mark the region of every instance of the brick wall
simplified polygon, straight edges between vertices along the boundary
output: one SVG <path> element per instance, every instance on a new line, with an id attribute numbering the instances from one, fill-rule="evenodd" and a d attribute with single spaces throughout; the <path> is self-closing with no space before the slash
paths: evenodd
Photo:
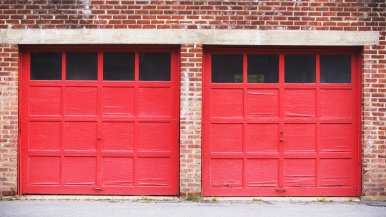
<path id="1" fill-rule="evenodd" d="M 363 170 L 362 183 L 363 187 L 362 191 L 364 196 L 371 198 L 386 198 L 386 32 L 383 30 L 380 37 L 380 45 L 376 46 L 365 46 L 363 54 L 363 68 L 362 95 L 363 99 L 362 106 L 362 159 Z M 385 29 L 385 22 L 382 23 L 383 27 Z"/>
<path id="2" fill-rule="evenodd" d="M 17 45 L 0 45 L 0 191 L 4 195 L 14 195 L 17 188 L 17 162 L 18 128 L 18 60 L 18 49 Z"/>
<path id="3" fill-rule="evenodd" d="M 201 128 L 202 96 L 202 54 L 203 50 L 201 45 L 181 45 L 181 64 L 181 95 L 180 128 L 180 191 L 182 195 L 187 194 L 196 195 L 201 192 Z"/>
<path id="4" fill-rule="evenodd" d="M 384 21 L 386 3 L 382 0 L 308 0 L 300 1 L 286 0 L 282 1 L 274 0 L 251 0 L 219 1 L 214 0 L 204 1 L 200 0 L 194 1 L 158 0 L 160 1 L 97 0 L 0 0 L 0 28 L 128 28 L 155 29 L 153 28 L 192 29 L 259 29 L 264 30 L 269 29 L 344 30 L 352 31 L 359 30 L 382 30 L 383 28 L 380 24 Z"/>
<path id="5" fill-rule="evenodd" d="M 249 0 L 219 1 L 215 0 L 199 1 L 187 1 L 165 0 L 160 1 L 94 0 L 0 0 L 0 29 L 43 29 L 52 28 L 67 29 L 72 28 L 169 29 L 206 29 L 313 30 L 364 31 L 381 31 L 380 45 L 363 47 L 363 104 L 362 113 L 363 127 L 362 132 L 363 160 L 363 195 L 371 197 L 386 197 L 386 110 L 386 75 L 385 48 L 386 4 L 384 0 L 306 0 L 302 1 L 286 0 L 279 1 Z M 186 78 L 191 82 L 186 86 L 182 83 L 181 104 L 189 105 L 185 113 L 181 113 L 181 191 L 195 193 L 200 190 L 200 143 L 201 132 L 200 125 L 201 91 L 200 56 L 202 45 L 181 45 L 181 82 Z M 1 108 L 0 119 L 1 123 L 0 148 L 0 191 L 13 191 L 16 185 L 17 97 L 17 45 L 1 45 L 1 57 L 0 73 L 1 89 L 0 96 Z"/>

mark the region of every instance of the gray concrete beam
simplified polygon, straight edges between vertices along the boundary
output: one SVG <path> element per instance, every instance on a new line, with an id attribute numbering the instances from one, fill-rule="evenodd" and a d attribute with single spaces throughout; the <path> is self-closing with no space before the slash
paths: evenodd
<path id="1" fill-rule="evenodd" d="M 373 45 L 379 44 L 379 32 L 367 31 L 320 31 L 286 30 L 267 30 L 263 31 L 259 30 L 186 30 L 130 29 L 29 29 L 17 30 L 9 29 L 2 29 L 0 32 L 0 42 L 6 44 L 193 44 L 216 45 L 272 45 L 295 46 L 350 46 Z"/>

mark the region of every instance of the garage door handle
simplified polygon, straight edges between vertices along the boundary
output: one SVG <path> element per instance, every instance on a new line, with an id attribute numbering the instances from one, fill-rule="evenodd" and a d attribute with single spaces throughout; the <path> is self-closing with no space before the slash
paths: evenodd
<path id="1" fill-rule="evenodd" d="M 92 189 L 96 190 L 100 190 L 103 191 L 105 189 L 100 187 L 96 187 Z"/>
<path id="2" fill-rule="evenodd" d="M 287 191 L 283 188 L 277 188 L 276 191 L 279 192 L 285 192 Z"/>
<path id="3" fill-rule="evenodd" d="M 280 135 L 279 140 L 280 142 L 284 142 L 284 140 L 282 136 L 283 136 L 284 132 L 282 131 L 280 131 Z"/>

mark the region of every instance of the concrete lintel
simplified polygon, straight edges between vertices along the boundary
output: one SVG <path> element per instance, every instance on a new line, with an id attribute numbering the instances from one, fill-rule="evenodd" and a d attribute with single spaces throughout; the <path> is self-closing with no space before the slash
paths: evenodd
<path id="1" fill-rule="evenodd" d="M 170 29 L 166 30 L 152 29 L 19 29 L 2 29 L 0 32 L 0 42 L 6 44 L 193 44 L 216 45 L 271 45 L 294 46 L 350 46 L 373 45 L 379 44 L 379 32 L 369 31 L 320 31 L 286 30 L 185 30 L 174 30 Z"/>

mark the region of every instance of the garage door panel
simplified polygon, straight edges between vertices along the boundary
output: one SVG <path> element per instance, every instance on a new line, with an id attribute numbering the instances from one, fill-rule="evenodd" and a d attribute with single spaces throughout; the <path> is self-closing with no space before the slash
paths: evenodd
<path id="1" fill-rule="evenodd" d="M 286 49 L 280 50 L 272 49 L 226 49 L 209 48 L 205 55 L 203 105 L 203 195 L 208 196 L 358 196 L 360 192 L 358 154 L 359 143 L 357 134 L 360 127 L 358 98 L 357 75 L 355 51 L 341 51 L 341 53 L 326 49 Z M 232 79 L 221 80 L 222 72 L 217 68 L 227 61 L 216 58 L 221 55 L 238 56 L 244 70 Z M 278 61 L 269 61 L 274 57 Z"/>
<path id="2" fill-rule="evenodd" d="M 278 142 L 279 124 L 248 124 L 247 127 L 247 133 L 246 131 L 247 137 L 246 135 L 247 152 L 278 152 L 279 150 Z M 265 139 L 260 139 L 263 138 Z"/>
<path id="3" fill-rule="evenodd" d="M 103 157 L 102 160 L 102 172 L 101 170 L 102 178 L 102 185 L 123 186 L 133 186 L 134 178 L 134 159 L 132 158 L 120 157 Z"/>
<path id="4" fill-rule="evenodd" d="M 61 113 L 61 87 L 30 87 L 29 90 L 29 99 L 28 97 L 29 109 L 28 114 L 31 115 L 60 115 Z"/>
<path id="5" fill-rule="evenodd" d="M 247 115 L 250 117 L 278 117 L 279 113 L 279 91 L 274 89 L 275 90 L 259 89 L 248 89 L 247 92 Z"/>
<path id="6" fill-rule="evenodd" d="M 64 150 L 96 150 L 97 132 L 97 123 L 95 122 L 66 122 L 64 126 L 64 136 L 65 134 L 64 141 Z"/>
<path id="7" fill-rule="evenodd" d="M 135 91 L 133 87 L 105 87 L 103 88 L 102 99 L 102 114 L 105 115 L 128 115 L 133 116 L 134 114 L 134 93 Z"/>
<path id="8" fill-rule="evenodd" d="M 168 116 L 172 115 L 172 110 L 174 110 L 172 102 L 173 92 L 174 92 L 172 88 L 156 87 L 143 87 L 139 89 L 138 110 L 139 116 L 164 116 L 168 117 Z"/>
<path id="9" fill-rule="evenodd" d="M 242 187 L 243 179 L 243 160 L 241 159 L 213 159 L 212 161 L 211 159 L 210 170 L 210 186 L 216 188 L 233 188 Z"/>
<path id="10" fill-rule="evenodd" d="M 316 94 L 315 90 L 309 89 L 287 89 L 285 90 L 284 99 L 284 103 L 283 107 L 285 116 L 290 117 L 299 117 L 306 118 L 315 117 L 316 115 Z"/>
<path id="11" fill-rule="evenodd" d="M 56 185 L 60 184 L 60 157 L 52 157 L 43 156 L 39 157 L 30 157 L 29 161 L 29 165 L 28 182 L 31 185 Z"/>
<path id="12" fill-rule="evenodd" d="M 169 158 L 140 158 L 139 157 L 137 165 L 136 163 L 136 168 L 138 176 L 137 181 L 139 186 L 167 186 L 171 185 L 171 174 L 170 176 L 171 168 L 171 159 Z"/>
<path id="13" fill-rule="evenodd" d="M 212 117 L 225 117 L 229 118 L 234 117 L 243 117 L 243 90 L 241 89 L 213 89 L 211 92 L 212 104 L 211 109 L 211 113 Z"/>
<path id="14" fill-rule="evenodd" d="M 63 167 L 63 174 L 64 184 L 67 185 L 95 185 L 96 183 L 96 157 L 66 157 L 64 158 Z"/>
<path id="15" fill-rule="evenodd" d="M 320 185 L 324 187 L 351 187 L 352 185 L 353 164 L 351 159 L 321 159 L 320 162 Z"/>
<path id="16" fill-rule="evenodd" d="M 247 178 L 246 184 L 248 188 L 257 188 L 278 187 L 279 169 L 279 163 L 278 159 L 249 159 L 248 158 L 246 167 L 247 171 L 246 180 Z"/>
<path id="17" fill-rule="evenodd" d="M 103 122 L 102 127 L 102 150 L 110 151 L 113 150 L 133 150 L 134 148 L 134 123 L 132 122 Z"/>
<path id="18" fill-rule="evenodd" d="M 355 148 L 354 139 L 355 137 L 352 124 L 321 124 L 320 127 L 320 150 L 323 152 L 348 152 L 353 151 L 354 146 Z"/>
<path id="19" fill-rule="evenodd" d="M 285 151 L 292 152 L 296 151 L 297 152 L 314 152 L 316 149 L 316 125 L 314 124 L 285 124 L 284 129 L 283 138 L 284 136 L 284 141 Z"/>
<path id="20" fill-rule="evenodd" d="M 213 137 L 212 136 L 211 146 L 211 150 L 214 152 L 228 152 L 232 153 L 237 152 L 242 152 L 243 150 L 243 125 L 241 124 L 212 124 L 211 128 Z"/>
<path id="21" fill-rule="evenodd" d="M 21 128 L 22 133 L 21 168 L 22 194 L 78 194 L 101 195 L 178 195 L 179 108 L 178 57 L 176 48 L 151 48 L 142 49 L 122 46 L 111 50 L 104 47 L 90 47 L 85 50 L 81 47 L 70 47 L 61 46 L 46 48 L 45 52 L 38 48 L 24 48 L 23 53 L 23 65 L 21 75 L 23 87 L 21 87 Z"/>
<path id="22" fill-rule="evenodd" d="M 284 186 L 287 187 L 297 187 L 304 188 L 315 187 L 316 180 L 315 179 L 315 172 L 316 160 L 314 159 L 286 159 L 284 163 Z"/>
<path id="23" fill-rule="evenodd" d="M 341 90 L 333 89 L 323 89 L 320 91 L 321 103 L 321 117 L 326 118 L 352 118 L 353 114 L 354 101 L 353 99 L 352 90 L 346 89 Z"/>
<path id="24" fill-rule="evenodd" d="M 66 87 L 64 93 L 64 111 L 65 115 L 96 115 L 97 103 L 97 88 L 95 87 Z"/>
<path id="25" fill-rule="evenodd" d="M 43 150 L 41 151 L 50 150 L 60 150 L 61 138 L 61 122 L 45 122 L 41 121 L 39 122 L 31 122 L 30 121 L 28 131 L 29 129 L 29 145 L 28 149 L 31 150 Z"/>
<path id="26" fill-rule="evenodd" d="M 139 133 L 138 138 L 138 146 L 139 144 L 138 150 L 145 151 L 170 151 L 172 148 L 173 141 L 177 140 L 176 139 L 175 132 L 177 129 L 177 125 L 171 122 L 167 123 L 147 122 L 143 123 L 138 123 L 138 130 Z"/>

